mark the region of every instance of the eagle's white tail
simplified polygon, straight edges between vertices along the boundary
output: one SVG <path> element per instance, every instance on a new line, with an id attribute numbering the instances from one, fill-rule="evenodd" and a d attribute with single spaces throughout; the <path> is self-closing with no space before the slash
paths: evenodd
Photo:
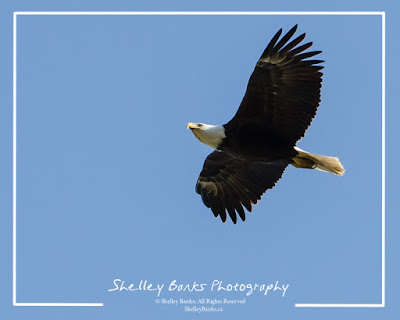
<path id="1" fill-rule="evenodd" d="M 299 154 L 292 160 L 295 162 L 291 163 L 296 167 L 303 168 L 314 168 L 318 170 L 332 173 L 338 175 L 342 176 L 344 174 L 345 170 L 343 166 L 337 157 L 332 157 L 313 154 L 300 149 L 301 148 L 295 147 L 296 150 Z"/>

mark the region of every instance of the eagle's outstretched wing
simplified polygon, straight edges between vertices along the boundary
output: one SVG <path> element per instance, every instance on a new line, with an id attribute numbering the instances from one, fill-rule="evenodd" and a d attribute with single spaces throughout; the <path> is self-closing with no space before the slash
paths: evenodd
<path id="1" fill-rule="evenodd" d="M 255 161 L 238 158 L 226 152 L 220 151 L 213 151 L 206 159 L 202 170 L 196 184 L 196 192 L 201 195 L 204 204 L 211 209 L 215 216 L 220 216 L 224 223 L 227 217 L 227 212 L 235 224 L 237 220 L 236 211 L 242 220 L 246 220 L 243 205 L 250 213 L 252 209 L 252 204 L 256 204 L 266 190 L 274 187 L 275 183 L 279 180 L 290 161 L 287 159 L 283 159 L 268 161 Z"/>
<path id="2" fill-rule="evenodd" d="M 255 69 L 251 75 L 245 95 L 235 116 L 226 126 L 234 126 L 244 118 L 248 119 L 255 118 L 262 121 L 272 132 L 294 146 L 298 140 L 302 138 L 315 115 L 320 101 L 321 73 L 322 66 L 316 66 L 323 60 L 304 60 L 322 52 L 320 51 L 303 52 L 313 44 L 311 42 L 298 46 L 304 38 L 305 34 L 299 36 L 290 42 L 289 41 L 297 29 L 297 24 L 278 42 L 282 29 L 275 35 L 266 48 L 256 65 Z"/>

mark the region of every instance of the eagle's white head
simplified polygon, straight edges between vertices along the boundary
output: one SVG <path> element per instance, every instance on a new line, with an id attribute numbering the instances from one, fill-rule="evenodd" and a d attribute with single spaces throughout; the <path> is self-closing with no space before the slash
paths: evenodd
<path id="1" fill-rule="evenodd" d="M 221 125 L 212 125 L 200 123 L 192 123 L 190 122 L 187 124 L 187 128 L 192 130 L 193 133 L 199 141 L 215 149 L 220 145 L 225 137 L 225 128 Z"/>

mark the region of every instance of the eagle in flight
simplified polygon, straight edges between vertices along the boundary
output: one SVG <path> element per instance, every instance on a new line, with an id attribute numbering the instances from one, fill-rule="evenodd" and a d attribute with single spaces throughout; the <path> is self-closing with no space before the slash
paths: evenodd
<path id="1" fill-rule="evenodd" d="M 225 222 L 228 214 L 235 224 L 238 216 L 245 222 L 245 207 L 250 213 L 252 208 L 266 191 L 273 188 L 289 164 L 299 168 L 317 169 L 339 175 L 343 175 L 345 171 L 338 158 L 313 154 L 300 149 L 296 145 L 305 133 L 316 113 L 320 100 L 322 60 L 310 59 L 323 51 L 305 51 L 312 46 L 312 42 L 300 45 L 305 37 L 305 33 L 292 40 L 291 39 L 297 29 L 297 25 L 278 41 L 282 33 L 282 28 L 274 36 L 259 59 L 249 80 L 245 95 L 234 117 L 225 125 L 211 125 L 200 123 L 188 123 L 187 126 L 199 141 L 215 149 L 206 159 L 202 170 L 196 184 L 196 192 L 200 195 L 205 206 L 211 209 L 214 215 Z"/>

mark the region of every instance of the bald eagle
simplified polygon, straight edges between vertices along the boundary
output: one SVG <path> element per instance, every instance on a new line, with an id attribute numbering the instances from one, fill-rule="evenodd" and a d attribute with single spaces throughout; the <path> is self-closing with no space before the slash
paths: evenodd
<path id="1" fill-rule="evenodd" d="M 196 192 L 201 195 L 203 203 L 212 210 L 213 214 L 225 222 L 228 214 L 235 224 L 237 220 L 237 213 L 244 222 L 246 218 L 244 208 L 251 212 L 252 208 L 266 191 L 273 188 L 289 164 L 299 168 L 316 169 L 342 176 L 345 171 L 338 158 L 313 154 L 300 149 L 296 145 L 305 133 L 316 113 L 320 100 L 320 91 L 322 79 L 321 67 L 322 60 L 308 59 L 321 53 L 322 51 L 304 51 L 312 46 L 312 42 L 299 45 L 305 37 L 305 33 L 290 41 L 296 30 L 297 25 L 278 41 L 282 32 L 281 28 L 274 36 L 259 59 L 251 76 L 243 99 L 234 117 L 225 125 L 211 125 L 200 123 L 188 123 L 187 126 L 199 141 L 215 149 L 206 159 L 202 170 L 196 184 Z"/>

